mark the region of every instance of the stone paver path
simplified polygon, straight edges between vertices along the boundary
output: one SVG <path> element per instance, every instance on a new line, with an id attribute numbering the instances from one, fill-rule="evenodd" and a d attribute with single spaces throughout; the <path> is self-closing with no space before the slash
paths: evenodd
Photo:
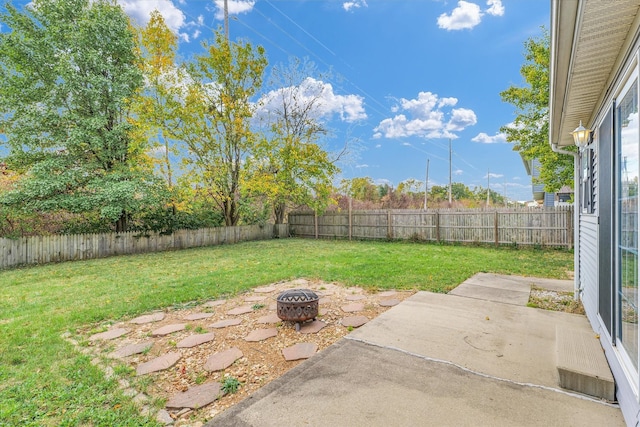
<path id="1" fill-rule="evenodd" d="M 381 300 L 379 303 L 380 306 L 387 307 L 391 307 L 396 305 L 400 303 L 400 300 L 396 299 L 384 299 L 386 300 Z"/>
<path id="2" fill-rule="evenodd" d="M 104 340 L 109 340 L 117 338 L 124 335 L 130 331 L 128 329 L 120 328 L 117 328 L 100 333 L 95 334 L 89 337 L 89 341 Z"/>
<path id="3" fill-rule="evenodd" d="M 244 301 L 247 302 L 260 302 L 265 300 L 267 298 L 264 296 L 251 296 L 244 298 Z"/>
<path id="4" fill-rule="evenodd" d="M 326 325 L 327 324 L 321 321 L 315 320 L 314 321 L 305 323 L 301 325 L 299 332 L 303 334 L 307 334 L 316 333 L 323 329 Z"/>
<path id="5" fill-rule="evenodd" d="M 228 315 L 240 315 L 244 314 L 249 313 L 253 310 L 251 306 L 246 305 L 244 306 L 240 306 L 230 310 L 225 313 Z"/>
<path id="6" fill-rule="evenodd" d="M 142 353 L 153 346 L 154 341 L 150 340 L 142 342 L 130 344 L 120 348 L 109 354 L 109 357 L 116 358 L 124 358 L 136 354 Z"/>
<path id="7" fill-rule="evenodd" d="M 270 314 L 266 315 L 259 318 L 256 322 L 259 324 L 271 324 L 278 323 L 282 321 L 275 312 Z"/>
<path id="8" fill-rule="evenodd" d="M 393 296 L 397 294 L 397 292 L 395 291 L 385 291 L 377 293 L 377 296 L 386 298 L 387 297 Z"/>
<path id="9" fill-rule="evenodd" d="M 157 312 L 151 314 L 139 316 L 129 321 L 129 323 L 138 324 L 145 324 L 160 321 L 164 319 L 165 317 L 165 313 L 163 312 Z"/>
<path id="10" fill-rule="evenodd" d="M 207 342 L 213 341 L 216 335 L 212 332 L 208 333 L 191 335 L 178 342 L 176 346 L 179 348 L 191 348 Z"/>
<path id="11" fill-rule="evenodd" d="M 164 355 L 141 364 L 136 368 L 136 374 L 139 376 L 158 371 L 164 370 L 169 368 L 176 364 L 181 357 L 180 353 L 175 352 L 171 352 Z"/>
<path id="12" fill-rule="evenodd" d="M 260 287 L 253 289 L 253 292 L 260 293 L 268 293 L 273 292 L 277 289 L 275 287 L 271 286 L 267 286 L 263 287 Z"/>
<path id="13" fill-rule="evenodd" d="M 353 303 L 341 307 L 341 309 L 345 312 L 356 312 L 364 310 L 364 304 L 360 303 Z"/>
<path id="14" fill-rule="evenodd" d="M 204 313 L 193 313 L 186 316 L 183 318 L 186 320 L 192 321 L 206 319 L 211 317 L 215 314 L 213 313 L 206 313 L 202 312 Z"/>
<path id="15" fill-rule="evenodd" d="M 216 371 L 225 369 L 231 365 L 237 360 L 243 357 L 242 351 L 236 347 L 234 347 L 227 350 L 216 353 L 210 356 L 207 360 L 203 368 L 208 371 Z"/>
<path id="16" fill-rule="evenodd" d="M 346 317 L 341 320 L 341 324 L 346 327 L 355 327 L 353 328 L 359 327 L 363 325 L 369 321 L 369 319 L 365 316 L 349 316 L 351 317 Z"/>
<path id="17" fill-rule="evenodd" d="M 348 301 L 359 301 L 367 298 L 363 295 L 348 295 L 344 298 Z"/>
<path id="18" fill-rule="evenodd" d="M 289 361 L 293 361 L 302 359 L 306 359 L 312 356 L 316 353 L 318 349 L 318 345 L 314 343 L 299 343 L 290 347 L 284 348 L 282 351 L 285 360 Z"/>
<path id="19" fill-rule="evenodd" d="M 211 382 L 190 388 L 185 392 L 180 393 L 174 396 L 166 403 L 166 407 L 170 409 L 191 408 L 189 409 L 201 408 L 214 402 L 221 394 L 221 384 L 217 382 Z"/>
<path id="20" fill-rule="evenodd" d="M 186 324 L 182 323 L 178 324 L 172 324 L 166 325 L 155 330 L 151 332 L 152 336 L 162 336 L 170 334 L 176 332 L 184 330 L 186 328 Z"/>
<path id="21" fill-rule="evenodd" d="M 219 329 L 238 325 L 242 323 L 242 319 L 236 318 L 232 319 L 227 319 L 216 322 L 208 326 L 211 328 Z"/>
<path id="22" fill-rule="evenodd" d="M 245 341 L 252 342 L 256 342 L 265 340 L 269 338 L 277 336 L 277 328 L 269 328 L 267 329 L 257 329 L 251 332 L 245 337 Z"/>

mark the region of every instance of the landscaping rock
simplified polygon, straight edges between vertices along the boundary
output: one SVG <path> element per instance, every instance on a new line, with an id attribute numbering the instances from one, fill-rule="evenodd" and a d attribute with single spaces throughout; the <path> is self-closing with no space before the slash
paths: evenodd
<path id="1" fill-rule="evenodd" d="M 267 298 L 264 296 L 251 296 L 244 298 L 244 301 L 247 302 L 258 302 L 263 301 Z"/>
<path id="2" fill-rule="evenodd" d="M 350 317 L 346 317 L 341 320 L 341 324 L 346 327 L 352 327 L 356 328 L 361 326 L 368 322 L 370 320 L 365 316 L 352 316 Z"/>
<path id="3" fill-rule="evenodd" d="M 381 300 L 379 303 L 380 306 L 387 307 L 391 307 L 396 305 L 400 303 L 400 300 L 396 299 L 387 299 L 385 300 Z"/>
<path id="4" fill-rule="evenodd" d="M 104 332 L 95 334 L 89 337 L 89 341 L 104 340 L 109 340 L 117 338 L 128 333 L 129 330 L 122 328 L 118 328 L 110 330 Z"/>
<path id="5" fill-rule="evenodd" d="M 173 424 L 174 420 L 173 419 L 167 411 L 163 409 L 159 410 L 156 416 L 156 422 L 157 420 L 160 424 L 167 425 Z"/>
<path id="6" fill-rule="evenodd" d="M 261 287 L 253 289 L 253 292 L 260 293 L 268 293 L 272 292 L 276 290 L 276 288 L 272 286 L 268 286 L 264 287 Z"/>
<path id="7" fill-rule="evenodd" d="M 271 328 L 267 329 L 257 329 L 249 333 L 244 339 L 249 342 L 256 342 L 265 340 L 269 338 L 277 336 L 277 328 Z"/>
<path id="8" fill-rule="evenodd" d="M 213 316 L 213 313 L 193 313 L 184 317 L 185 320 L 189 320 L 192 321 L 205 319 L 209 318 Z"/>
<path id="9" fill-rule="evenodd" d="M 291 361 L 303 359 L 306 359 L 312 356 L 316 353 L 318 349 L 318 345 L 314 343 L 299 343 L 281 350 L 286 361 Z"/>
<path id="10" fill-rule="evenodd" d="M 249 313 L 253 311 L 252 307 L 250 306 L 244 305 L 246 306 L 240 306 L 226 312 L 227 315 L 239 315 Z"/>
<path id="11" fill-rule="evenodd" d="M 241 319 L 235 318 L 237 319 L 227 319 L 219 321 L 208 326 L 209 327 L 218 329 L 238 325 L 242 323 Z"/>
<path id="12" fill-rule="evenodd" d="M 305 334 L 316 333 L 323 329 L 326 325 L 327 324 L 321 321 L 315 320 L 314 321 L 302 324 L 299 331 L 300 333 Z"/>
<path id="13" fill-rule="evenodd" d="M 191 348 L 207 342 L 213 341 L 215 336 L 216 335 L 212 332 L 208 333 L 202 334 L 197 334 L 189 336 L 177 343 L 177 348 Z"/>
<path id="14" fill-rule="evenodd" d="M 158 371 L 164 370 L 169 368 L 176 364 L 181 357 L 180 353 L 172 352 L 151 360 L 140 365 L 136 369 L 136 374 L 139 376 Z"/>
<path id="15" fill-rule="evenodd" d="M 129 323 L 139 324 L 143 324 L 155 322 L 163 320 L 165 317 L 165 313 L 161 312 L 157 312 L 151 314 L 139 316 L 129 321 Z"/>
<path id="16" fill-rule="evenodd" d="M 348 301 L 359 301 L 367 298 L 363 295 L 348 295 L 344 298 Z"/>
<path id="17" fill-rule="evenodd" d="M 203 307 L 214 307 L 222 305 L 226 303 L 226 300 L 216 300 L 212 301 L 209 301 L 203 304 Z"/>
<path id="18" fill-rule="evenodd" d="M 175 409 L 185 408 L 196 409 L 201 408 L 210 404 L 219 398 L 221 394 L 221 385 L 217 382 L 211 382 L 190 388 L 185 392 L 180 393 L 171 398 L 166 404 L 166 408 Z"/>
<path id="19" fill-rule="evenodd" d="M 282 321 L 278 316 L 276 313 L 271 313 L 271 314 L 260 317 L 257 321 L 258 324 L 271 324 L 278 323 Z"/>
<path id="20" fill-rule="evenodd" d="M 341 309 L 345 312 L 355 312 L 364 310 L 364 304 L 360 303 L 353 303 L 341 307 Z"/>
<path id="21" fill-rule="evenodd" d="M 166 325 L 151 332 L 152 336 L 162 336 L 170 334 L 179 331 L 183 330 L 186 328 L 186 324 L 169 324 L 171 325 Z"/>
<path id="22" fill-rule="evenodd" d="M 243 356 L 242 351 L 236 347 L 220 352 L 214 354 L 209 357 L 204 366 L 204 369 L 208 371 L 216 371 L 225 369 L 233 364 L 237 360 Z"/>
<path id="23" fill-rule="evenodd" d="M 143 342 L 130 344 L 120 348 L 109 354 L 109 357 L 114 358 L 124 358 L 132 355 L 141 353 L 152 347 L 154 343 L 153 341 L 145 341 Z"/>

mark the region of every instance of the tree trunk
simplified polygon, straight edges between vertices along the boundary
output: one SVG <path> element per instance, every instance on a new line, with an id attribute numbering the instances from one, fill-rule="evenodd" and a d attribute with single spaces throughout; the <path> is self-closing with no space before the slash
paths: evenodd
<path id="1" fill-rule="evenodd" d="M 128 231 L 127 230 L 128 221 L 128 217 L 127 213 L 123 210 L 121 214 L 119 219 L 116 222 L 116 233 L 120 233 Z"/>
<path id="2" fill-rule="evenodd" d="M 280 201 L 274 203 L 274 210 L 275 224 L 283 224 L 284 222 L 286 210 L 286 205 L 284 202 Z"/>

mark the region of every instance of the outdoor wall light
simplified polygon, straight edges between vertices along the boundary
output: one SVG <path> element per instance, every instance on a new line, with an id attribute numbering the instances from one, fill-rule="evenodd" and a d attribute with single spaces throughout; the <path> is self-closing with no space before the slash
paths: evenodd
<path id="1" fill-rule="evenodd" d="M 579 126 L 571 133 L 573 136 L 575 145 L 580 148 L 585 148 L 589 143 L 591 139 L 591 135 L 592 131 L 587 129 L 583 126 L 581 120 Z"/>

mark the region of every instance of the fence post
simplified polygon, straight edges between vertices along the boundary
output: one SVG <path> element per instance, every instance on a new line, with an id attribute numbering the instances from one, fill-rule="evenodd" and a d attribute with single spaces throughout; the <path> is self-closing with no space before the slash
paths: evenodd
<path id="1" fill-rule="evenodd" d="M 568 250 L 571 250 L 573 246 L 573 235 L 574 237 L 573 228 L 574 227 L 573 220 L 573 214 L 572 210 L 576 208 L 575 207 L 574 205 L 573 207 L 568 209 L 567 212 L 567 244 Z"/>
<path id="2" fill-rule="evenodd" d="M 318 239 L 318 218 L 317 211 L 314 211 L 314 221 L 315 235 L 315 239 Z"/>
<path id="3" fill-rule="evenodd" d="M 389 239 L 392 239 L 393 237 L 393 233 L 391 221 L 391 212 L 389 209 L 387 212 L 387 235 Z"/>
<path id="4" fill-rule="evenodd" d="M 348 216 L 348 236 L 350 242 L 352 239 L 352 199 L 353 198 L 349 197 Z"/>
<path id="5" fill-rule="evenodd" d="M 440 215 L 439 211 L 436 211 L 435 214 L 435 218 L 436 238 L 436 242 L 440 242 Z"/>
<path id="6" fill-rule="evenodd" d="M 498 247 L 499 245 L 499 236 L 498 217 L 498 213 L 497 209 L 494 213 L 494 230 L 495 242 L 495 246 Z"/>

